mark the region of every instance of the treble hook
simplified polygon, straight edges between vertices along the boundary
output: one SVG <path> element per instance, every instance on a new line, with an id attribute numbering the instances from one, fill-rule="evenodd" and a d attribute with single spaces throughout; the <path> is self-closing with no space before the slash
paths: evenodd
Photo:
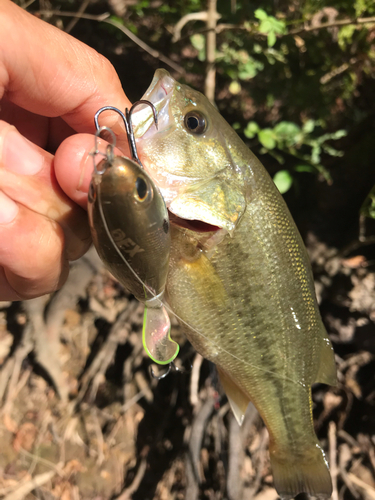
<path id="1" fill-rule="evenodd" d="M 160 375 L 156 375 L 154 371 L 152 366 L 150 366 L 150 373 L 153 378 L 157 380 L 161 380 L 165 378 L 171 371 L 172 369 L 176 372 L 178 372 L 182 374 L 187 373 L 188 373 L 192 370 L 187 370 L 178 368 L 174 362 L 175 361 L 173 361 L 168 364 L 168 367 L 166 371 Z"/>
<path id="2" fill-rule="evenodd" d="M 129 146 L 133 158 L 143 169 L 143 166 L 138 156 L 136 146 L 133 129 L 132 125 L 131 116 L 137 106 L 144 104 L 150 106 L 153 114 L 156 129 L 158 129 L 158 124 L 157 111 L 154 105 L 150 101 L 144 100 L 139 100 L 134 103 L 130 109 L 126 108 L 125 111 L 127 122 L 125 125 L 128 125 L 127 134 Z"/>
<path id="3" fill-rule="evenodd" d="M 150 364 L 150 373 L 152 377 L 153 378 L 159 381 L 160 380 L 164 379 L 170 372 L 172 367 L 173 362 L 172 362 L 170 363 L 169 363 L 166 371 L 160 375 L 156 375 L 154 371 L 152 366 Z"/>
<path id="4" fill-rule="evenodd" d="M 131 116 L 135 108 L 141 104 L 147 105 L 151 107 L 156 128 L 158 127 L 157 111 L 155 107 L 150 101 L 144 100 L 139 100 L 132 105 L 130 109 L 126 108 L 125 110 L 125 114 L 119 109 L 115 107 L 111 106 L 106 106 L 99 109 L 95 115 L 94 120 L 95 126 L 98 132 L 99 128 L 100 129 L 98 121 L 100 114 L 105 111 L 110 110 L 115 112 L 119 114 L 123 120 L 125 127 L 126 132 L 131 155 L 133 160 L 137 162 L 142 168 L 144 168 L 138 156 L 134 134 L 132 125 Z"/>

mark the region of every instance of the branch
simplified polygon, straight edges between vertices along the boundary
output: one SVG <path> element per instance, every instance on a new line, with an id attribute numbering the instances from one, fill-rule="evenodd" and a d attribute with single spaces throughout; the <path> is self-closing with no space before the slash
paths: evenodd
<path id="1" fill-rule="evenodd" d="M 145 474 L 147 469 L 147 459 L 145 456 L 141 461 L 136 474 L 133 481 L 130 486 L 125 489 L 120 495 L 115 498 L 115 500 L 130 500 L 132 497 L 133 493 L 135 493 L 138 489 Z"/>
<path id="2" fill-rule="evenodd" d="M 207 22 L 208 15 L 207 11 L 200 11 L 202 12 L 197 12 L 188 14 L 182 17 L 176 24 L 173 29 L 174 33 L 173 35 L 172 42 L 176 42 L 180 40 L 181 38 L 181 32 L 184 26 L 189 22 L 194 21 L 198 21 L 196 20 Z M 221 16 L 218 15 L 217 19 L 219 19 Z"/>
<path id="3" fill-rule="evenodd" d="M 329 462 L 333 488 L 332 495 L 332 500 L 339 500 L 337 485 L 338 470 L 337 463 L 337 445 L 336 426 L 335 422 L 331 421 L 329 425 L 328 437 L 329 439 Z"/>
<path id="4" fill-rule="evenodd" d="M 52 471 L 46 472 L 33 477 L 27 482 L 18 486 L 16 490 L 6 496 L 3 500 L 22 500 L 35 489 L 40 487 L 49 481 L 58 473 L 54 470 Z"/>
<path id="5" fill-rule="evenodd" d="M 65 30 L 66 33 L 70 33 L 82 17 L 83 12 L 84 13 L 90 2 L 90 0 L 83 0 L 83 1 L 80 7 L 77 12 L 77 15 L 72 19 L 68 25 Z"/>
<path id="6" fill-rule="evenodd" d="M 209 31 L 208 32 L 206 38 L 206 67 L 205 90 L 205 94 L 212 104 L 214 102 L 215 95 L 216 73 L 215 61 L 216 59 L 216 34 L 215 29 L 217 24 L 218 14 L 216 10 L 217 6 L 217 0 L 208 0 L 207 13 L 207 19 L 206 24 Z"/>
<path id="7" fill-rule="evenodd" d="M 332 22 L 323 23 L 318 25 L 312 26 L 306 26 L 303 28 L 292 30 L 288 32 L 288 35 L 296 35 L 305 32 L 310 32 L 316 30 L 327 28 L 343 26 L 350 25 L 360 25 L 370 23 L 375 23 L 375 17 L 368 17 L 369 18 L 346 19 L 336 21 Z"/>
<path id="8" fill-rule="evenodd" d="M 292 36 L 307 32 L 335 27 L 350 25 L 360 26 L 359 25 L 375 23 L 375 16 L 371 17 L 352 19 L 344 19 L 332 22 L 329 22 L 316 25 L 306 25 L 302 28 L 297 28 L 289 31 L 285 34 L 281 34 L 275 35 L 279 38 L 287 36 Z M 250 23 L 242 24 L 229 24 L 223 23 L 216 26 L 215 31 L 218 34 L 227 30 L 241 30 L 253 35 L 265 38 L 269 34 L 259 32 L 258 29 L 259 23 L 248 24 Z M 211 30 L 204 28 L 195 33 L 206 33 Z M 180 39 L 186 38 L 184 37 Z"/>
<path id="9" fill-rule="evenodd" d="M 77 17 L 81 19 L 84 19 L 107 23 L 117 28 L 121 31 L 130 39 L 145 51 L 153 57 L 159 60 L 169 66 L 181 75 L 185 75 L 186 73 L 184 69 L 169 58 L 149 46 L 124 26 L 117 22 L 109 18 L 111 14 L 107 13 L 99 15 L 93 15 L 55 10 L 39 10 L 32 13 L 35 15 L 50 17 L 54 15 L 64 17 Z"/>

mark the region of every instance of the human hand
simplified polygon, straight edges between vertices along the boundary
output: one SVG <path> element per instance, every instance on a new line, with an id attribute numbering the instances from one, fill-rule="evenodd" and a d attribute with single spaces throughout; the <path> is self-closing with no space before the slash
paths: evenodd
<path id="1" fill-rule="evenodd" d="M 0 300 L 20 300 L 39 296 L 56 290 L 65 282 L 69 269 L 69 261 L 77 259 L 86 252 L 91 242 L 86 212 L 87 192 L 93 166 L 92 157 L 87 154 L 93 150 L 95 129 L 93 119 L 97 109 L 110 104 L 123 110 L 130 105 L 115 71 L 109 61 L 92 49 L 54 27 L 36 18 L 8 0 L 2 0 L 0 4 L 0 270 Z M 101 123 L 119 132 L 118 116 L 101 116 Z"/>

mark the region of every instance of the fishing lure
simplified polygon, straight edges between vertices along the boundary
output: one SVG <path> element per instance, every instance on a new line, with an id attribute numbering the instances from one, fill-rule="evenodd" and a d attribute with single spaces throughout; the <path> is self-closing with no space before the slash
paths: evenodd
<path id="1" fill-rule="evenodd" d="M 153 106 L 144 101 L 135 103 L 124 115 L 118 108 L 106 107 L 99 110 L 94 117 L 97 130 L 95 138 L 94 167 L 88 195 L 88 211 L 90 228 L 94 244 L 99 255 L 108 269 L 123 285 L 131 293 L 145 305 L 144 319 L 142 333 L 143 344 L 147 353 L 154 362 L 163 365 L 172 363 L 179 351 L 179 345 L 170 338 L 170 321 L 168 313 L 162 301 L 166 283 L 169 262 L 170 242 L 170 230 L 168 212 L 163 198 L 158 188 L 143 168 L 137 154 L 131 126 L 131 116 L 133 109 L 141 103 Z M 98 117 L 104 110 L 111 110 L 120 114 L 124 121 L 131 153 L 135 161 L 114 154 L 116 139 L 112 130 L 107 127 L 99 127 Z M 105 130 L 111 135 L 111 143 L 107 146 L 105 155 L 98 150 L 98 139 Z M 95 158 L 100 155 L 105 157 L 97 164 Z M 155 112 L 154 117 L 157 125 L 157 117 Z"/>

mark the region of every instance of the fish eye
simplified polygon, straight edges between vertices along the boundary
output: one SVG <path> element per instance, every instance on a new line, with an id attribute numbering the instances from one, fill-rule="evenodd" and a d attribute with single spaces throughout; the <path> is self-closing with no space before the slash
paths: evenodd
<path id="1" fill-rule="evenodd" d="M 148 186 L 148 184 L 144 178 L 140 176 L 138 176 L 135 183 L 135 196 L 137 200 L 141 202 L 145 201 L 148 196 L 148 195 L 152 196 L 152 188 Z"/>
<path id="2" fill-rule="evenodd" d="M 203 114 L 197 111 L 190 111 L 185 115 L 184 120 L 184 124 L 188 131 L 194 134 L 200 134 L 204 133 L 207 127 L 206 119 Z"/>

